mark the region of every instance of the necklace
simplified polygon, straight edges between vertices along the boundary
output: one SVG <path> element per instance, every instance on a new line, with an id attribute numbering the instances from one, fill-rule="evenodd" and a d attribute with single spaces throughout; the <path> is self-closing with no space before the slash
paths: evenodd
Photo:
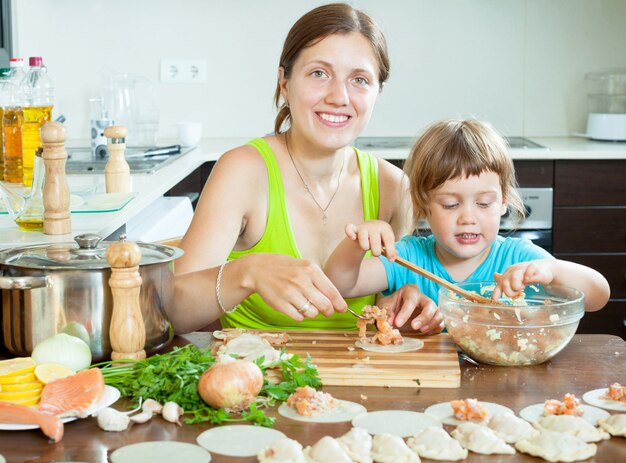
<path id="1" fill-rule="evenodd" d="M 289 147 L 287 134 L 285 134 L 285 143 L 287 151 L 293 165 L 305 188 L 305 189 L 322 213 L 322 221 L 325 226 L 327 223 L 327 215 L 326 213 L 339 189 L 340 185 L 341 176 L 345 165 L 345 155 L 343 161 L 341 168 L 337 177 L 337 186 L 326 206 L 323 208 L 313 194 L 304 178 L 300 172 L 291 154 Z"/>

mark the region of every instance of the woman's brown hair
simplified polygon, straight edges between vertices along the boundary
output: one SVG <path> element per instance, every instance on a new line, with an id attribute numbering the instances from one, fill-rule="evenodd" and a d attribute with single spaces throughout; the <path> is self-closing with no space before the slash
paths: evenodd
<path id="1" fill-rule="evenodd" d="M 381 29 L 375 21 L 366 14 L 345 3 L 334 3 L 315 8 L 304 15 L 292 26 L 285 40 L 279 64 L 284 70 L 284 78 L 289 78 L 293 65 L 304 48 L 314 45 L 330 35 L 357 32 L 361 34 L 370 42 L 378 63 L 379 71 L 379 83 L 381 88 L 388 77 L 390 67 L 386 41 Z M 291 114 L 288 105 L 281 101 L 280 82 L 275 89 L 274 103 L 279 111 L 275 120 L 275 133 L 280 133 L 282 127 L 285 122 L 291 125 Z"/>
<path id="2" fill-rule="evenodd" d="M 477 176 L 484 172 L 495 172 L 499 177 L 503 197 L 508 205 L 514 224 L 518 225 L 524 218 L 524 206 L 517 189 L 518 187 L 513 164 L 505 141 L 490 124 L 476 120 L 465 120 L 449 119 L 435 123 L 428 127 L 412 148 L 404 168 L 410 183 L 410 192 L 415 222 L 428 217 L 428 206 L 431 193 L 448 180 L 463 177 Z"/>

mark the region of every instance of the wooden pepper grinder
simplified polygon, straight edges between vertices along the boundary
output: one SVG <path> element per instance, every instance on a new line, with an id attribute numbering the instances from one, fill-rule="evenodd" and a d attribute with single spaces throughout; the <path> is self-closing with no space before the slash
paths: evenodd
<path id="1" fill-rule="evenodd" d="M 120 241 L 110 244 L 106 253 L 107 260 L 111 267 L 111 275 L 109 282 L 113 297 L 113 310 L 109 333 L 112 349 L 111 360 L 117 360 L 125 358 L 134 359 L 142 359 L 146 357 L 144 348 L 146 337 L 145 326 L 140 305 L 140 292 L 142 280 L 138 270 L 141 259 L 141 251 L 137 244 L 126 241 L 126 235 L 120 235 Z"/>
<path id="2" fill-rule="evenodd" d="M 128 163 L 125 158 L 125 140 L 128 134 L 127 128 L 122 126 L 111 126 L 104 129 L 104 134 L 109 140 L 107 144 L 107 150 L 109 155 L 109 159 L 105 166 L 105 184 L 107 193 L 126 192 L 131 192 L 130 177 L 130 169 Z"/>
<path id="3" fill-rule="evenodd" d="M 67 155 L 64 145 L 67 138 L 66 130 L 62 123 L 54 122 L 46 122 L 41 129 L 41 138 L 43 146 L 42 158 L 44 163 L 45 171 L 43 190 L 43 203 L 44 209 L 43 230 L 44 234 L 53 235 L 69 234 L 72 230 L 70 212 L 70 195 L 65 170 Z"/>

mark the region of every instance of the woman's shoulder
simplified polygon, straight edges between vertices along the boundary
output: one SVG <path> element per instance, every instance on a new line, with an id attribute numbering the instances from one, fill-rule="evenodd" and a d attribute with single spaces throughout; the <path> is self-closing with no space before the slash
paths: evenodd
<path id="1" fill-rule="evenodd" d="M 258 169 L 266 165 L 264 158 L 261 152 L 263 150 L 270 153 L 272 152 L 270 146 L 265 138 L 257 138 L 243 145 L 230 149 L 222 154 L 216 163 L 216 168 L 221 169 L 236 169 L 239 173 L 254 172 L 258 173 Z"/>

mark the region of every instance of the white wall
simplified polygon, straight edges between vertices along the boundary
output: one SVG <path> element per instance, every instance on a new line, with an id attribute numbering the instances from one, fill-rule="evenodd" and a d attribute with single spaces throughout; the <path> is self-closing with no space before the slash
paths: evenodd
<path id="1" fill-rule="evenodd" d="M 380 99 L 373 118 L 364 135 L 413 135 L 430 122 L 441 117 L 471 115 L 490 120 L 507 135 L 564 136 L 585 129 L 586 115 L 585 73 L 599 68 L 626 67 L 626 0 L 365 0 L 352 2 L 372 15 L 384 28 L 390 47 L 392 75 Z M 42 55 L 56 86 L 55 116 L 63 112 L 71 138 L 88 138 L 89 120 L 88 99 L 97 95 L 102 85 L 101 74 L 104 68 L 146 76 L 155 82 L 160 104 L 160 137 L 173 137 L 175 121 L 202 120 L 206 137 L 253 137 L 272 130 L 274 115 L 272 101 L 281 46 L 290 25 L 312 7 L 328 2 L 280 0 L 13 0 L 15 52 L 20 56 Z M 206 59 L 209 67 L 207 85 L 160 84 L 159 77 L 160 59 Z"/>

